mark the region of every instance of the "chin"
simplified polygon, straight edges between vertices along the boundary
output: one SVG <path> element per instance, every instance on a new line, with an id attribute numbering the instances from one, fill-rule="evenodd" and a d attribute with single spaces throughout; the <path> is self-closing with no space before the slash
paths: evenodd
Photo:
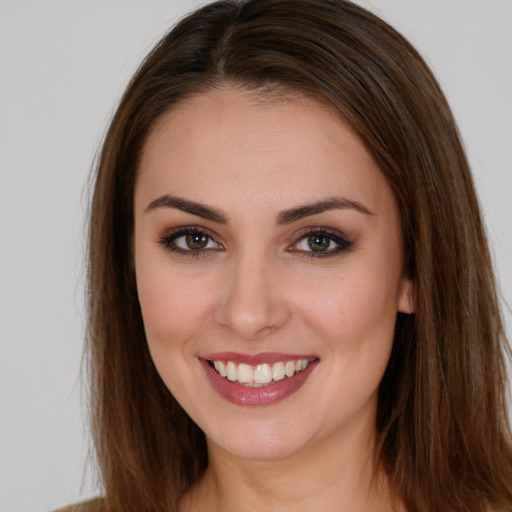
<path id="1" fill-rule="evenodd" d="M 261 434 L 258 438 L 243 436 L 236 437 L 229 440 L 220 440 L 222 444 L 217 443 L 216 441 L 208 438 L 208 446 L 212 449 L 211 442 L 222 450 L 237 458 L 246 460 L 266 462 L 285 460 L 295 455 L 303 449 L 303 443 L 296 442 L 285 435 L 281 436 L 277 435 L 269 438 Z"/>
<path id="2" fill-rule="evenodd" d="M 306 450 L 308 445 L 312 442 L 308 427 L 305 423 L 297 427 L 281 419 L 280 421 L 257 421 L 237 422 L 231 425 L 229 429 L 222 428 L 210 435 L 206 434 L 209 450 L 220 450 L 238 458 L 255 461 L 276 461 L 283 460 L 298 454 L 302 451 Z"/>

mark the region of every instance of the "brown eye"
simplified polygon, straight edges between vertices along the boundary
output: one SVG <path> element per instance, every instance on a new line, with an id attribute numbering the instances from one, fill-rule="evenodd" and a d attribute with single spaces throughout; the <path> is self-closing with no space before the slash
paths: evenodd
<path id="1" fill-rule="evenodd" d="M 190 233 L 184 237 L 186 246 L 190 250 L 198 250 L 205 249 L 208 245 L 210 238 L 204 234 L 198 233 Z"/>
<path id="2" fill-rule="evenodd" d="M 354 243 L 347 239 L 343 233 L 327 228 L 321 228 L 317 229 L 312 229 L 308 232 L 299 238 L 297 242 L 289 249 L 292 252 L 296 252 L 308 257 L 321 257 L 334 256 L 352 248 Z"/>
<path id="3" fill-rule="evenodd" d="M 211 250 L 219 250 L 223 247 L 215 241 L 209 234 L 196 228 L 183 228 L 163 236 L 159 241 L 165 248 L 183 255 L 194 256 L 204 255 Z"/>
<path id="4" fill-rule="evenodd" d="M 331 245 L 335 245 L 332 239 L 325 235 L 321 234 L 316 234 L 308 236 L 307 241 L 309 247 L 312 251 L 317 252 L 323 252 L 328 250 L 332 248 Z"/>

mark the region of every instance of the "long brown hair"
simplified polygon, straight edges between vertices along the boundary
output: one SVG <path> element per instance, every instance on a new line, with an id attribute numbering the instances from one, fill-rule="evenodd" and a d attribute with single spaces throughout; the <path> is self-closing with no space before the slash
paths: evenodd
<path id="1" fill-rule="evenodd" d="M 108 511 L 176 511 L 182 494 L 197 480 L 207 465 L 206 439 L 164 386 L 154 367 L 147 348 L 134 277 L 132 247 L 133 225 L 133 195 L 139 158 L 150 129 L 160 117 L 186 96 L 228 84 L 264 95 L 289 91 L 312 97 L 326 103 L 352 126 L 387 178 L 401 212 L 407 268 L 415 283 L 416 314 L 398 316 L 393 352 L 379 390 L 376 465 L 387 473 L 392 490 L 410 511 L 482 511 L 489 505 L 506 509 L 512 506 L 512 447 L 506 411 L 506 380 L 504 356 L 508 349 L 502 325 L 489 251 L 470 172 L 453 117 L 441 90 L 424 61 L 405 39 L 376 16 L 345 0 L 224 0 L 205 6 L 182 20 L 149 54 L 129 84 L 108 130 L 98 162 L 91 206 L 88 285 L 90 366 L 93 432 Z"/>

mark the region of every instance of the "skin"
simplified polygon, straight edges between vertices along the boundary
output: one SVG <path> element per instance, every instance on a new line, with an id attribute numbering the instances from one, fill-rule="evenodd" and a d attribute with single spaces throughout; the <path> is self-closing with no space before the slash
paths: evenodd
<path id="1" fill-rule="evenodd" d="M 192 96 L 181 102 L 154 127 L 145 146 L 135 190 L 135 263 L 138 293 L 150 351 L 164 383 L 207 436 L 210 463 L 204 476 L 182 501 L 182 510 L 255 511 L 308 510 L 391 511 L 389 492 L 381 476 L 371 485 L 378 386 L 389 360 L 397 311 L 412 313 L 412 281 L 403 274 L 403 244 L 398 210 L 386 180 L 360 141 L 340 118 L 316 101 L 297 96 L 278 101 L 263 101 L 254 94 L 227 87 Z M 232 404 L 215 392 L 199 360 L 202 354 L 225 351 L 249 353 L 276 352 L 314 355 L 320 360 L 302 387 L 288 398 L 271 405 L 250 407 Z M 280 212 L 340 196 L 363 207 L 367 213 L 355 208 L 333 208 L 283 224 L 277 222 Z M 222 212 L 228 222 L 220 222 L 152 202 L 165 195 L 179 196 Z M 337 242 L 328 241 L 328 257 L 315 254 L 303 232 L 311 227 L 343 234 L 349 245 L 339 252 Z M 170 230 L 194 225 L 208 232 L 208 246 L 192 255 L 184 236 L 168 243 Z M 187 253 L 169 250 L 179 244 Z"/>

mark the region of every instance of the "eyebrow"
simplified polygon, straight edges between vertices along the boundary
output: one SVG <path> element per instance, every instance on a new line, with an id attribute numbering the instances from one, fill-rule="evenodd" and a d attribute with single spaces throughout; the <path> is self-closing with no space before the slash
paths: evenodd
<path id="1" fill-rule="evenodd" d="M 296 221 L 300 219 L 334 209 L 352 209 L 367 215 L 374 215 L 372 212 L 359 202 L 346 199 L 342 197 L 335 197 L 320 201 L 314 203 L 296 207 L 288 210 L 283 211 L 278 214 L 276 223 L 279 225 L 288 224 Z"/>
<path id="2" fill-rule="evenodd" d="M 219 210 L 213 207 L 183 198 L 168 195 L 164 195 L 152 201 L 146 208 L 145 213 L 160 208 L 174 208 L 203 218 L 217 223 L 226 224 L 228 223 L 228 216 Z"/>
<path id="3" fill-rule="evenodd" d="M 351 209 L 367 215 L 374 215 L 372 212 L 359 202 L 350 200 L 342 197 L 334 197 L 328 199 L 282 211 L 277 215 L 276 224 L 281 225 L 289 224 L 306 217 L 321 213 L 329 210 L 338 209 Z M 218 209 L 207 205 L 190 200 L 170 195 L 164 195 L 150 202 L 144 211 L 147 212 L 160 208 L 174 208 L 203 218 L 211 221 L 223 224 L 228 224 L 229 216 Z"/>

